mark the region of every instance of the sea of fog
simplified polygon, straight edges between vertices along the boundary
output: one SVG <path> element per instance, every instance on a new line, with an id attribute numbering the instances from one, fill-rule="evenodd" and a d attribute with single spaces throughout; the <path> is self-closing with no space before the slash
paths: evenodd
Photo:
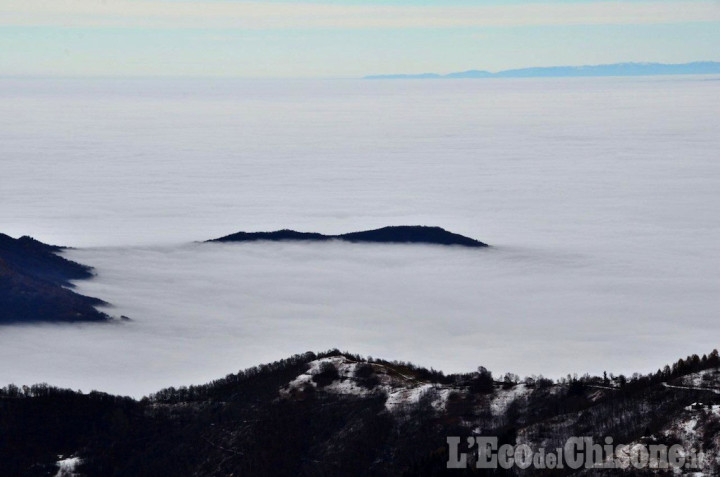
<path id="1" fill-rule="evenodd" d="M 498 373 L 512 370 L 520 375 L 650 371 L 687 354 L 707 352 L 720 345 L 720 77 L 658 77 L 650 78 L 450 80 L 434 81 L 265 81 L 162 79 L 0 79 L 0 232 L 76 247 L 65 256 L 96 267 L 96 278 L 76 283 L 78 291 L 111 302 L 110 314 L 131 316 L 132 321 L 109 324 L 0 326 L 0 385 L 42 383 L 140 396 L 166 386 L 205 382 L 240 369 L 309 350 L 342 349 L 388 359 L 406 360 L 448 371 L 471 371 L 481 364 Z M 287 243 L 203 244 L 195 242 L 242 230 L 253 231 L 287 228 L 338 234 L 385 225 L 438 225 L 492 244 L 488 250 L 435 246 Z"/>

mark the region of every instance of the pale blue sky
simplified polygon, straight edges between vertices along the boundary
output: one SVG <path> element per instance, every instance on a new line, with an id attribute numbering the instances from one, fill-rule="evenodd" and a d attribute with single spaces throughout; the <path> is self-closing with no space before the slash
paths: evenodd
<path id="1" fill-rule="evenodd" d="M 256 77 L 349 77 L 383 73 L 450 72 L 471 69 L 497 70 L 517 67 L 645 61 L 675 63 L 702 60 L 720 60 L 720 1 L 694 0 L 635 1 L 541 0 L 484 1 L 480 0 L 364 0 L 265 1 L 209 0 L 53 0 L 0 0 L 0 75 L 219 76 Z"/>

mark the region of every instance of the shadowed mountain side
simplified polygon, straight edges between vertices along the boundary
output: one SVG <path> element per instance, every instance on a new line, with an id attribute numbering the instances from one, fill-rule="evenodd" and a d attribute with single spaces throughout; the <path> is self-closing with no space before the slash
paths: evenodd
<path id="1" fill-rule="evenodd" d="M 72 286 L 69 280 L 90 278 L 93 270 L 87 266 L 68 260 L 56 254 L 62 247 L 47 245 L 28 237 L 16 239 L 0 233 L 0 324 L 8 323 L 60 321 L 64 322 L 83 321 L 103 321 L 110 318 L 93 307 L 104 304 L 102 300 L 78 294 L 67 288 Z"/>
<path id="2" fill-rule="evenodd" d="M 271 232 L 241 232 L 210 240 L 206 242 L 239 242 L 262 241 L 311 241 L 322 242 L 332 240 L 337 240 L 356 243 L 409 243 L 443 245 L 457 245 L 476 248 L 489 246 L 484 243 L 474 239 L 450 232 L 439 227 L 421 226 L 389 226 L 378 229 L 335 235 L 327 235 L 316 233 L 299 232 L 287 229 Z"/>
<path id="3" fill-rule="evenodd" d="M 56 254 L 65 248 L 63 247 L 48 245 L 27 236 L 16 239 L 0 233 L 0 258 L 11 267 L 38 278 L 66 286 L 71 286 L 68 280 L 92 278 L 92 268 L 66 259 Z"/>

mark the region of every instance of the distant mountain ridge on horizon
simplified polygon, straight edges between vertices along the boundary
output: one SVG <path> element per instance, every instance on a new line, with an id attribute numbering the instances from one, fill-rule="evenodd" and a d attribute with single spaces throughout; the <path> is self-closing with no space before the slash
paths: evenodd
<path id="1" fill-rule="evenodd" d="M 720 74 L 720 62 L 707 61 L 676 64 L 652 63 L 638 63 L 634 62 L 597 65 L 534 67 L 504 70 L 496 72 L 492 72 L 484 70 L 471 70 L 446 74 L 431 73 L 371 75 L 366 76 L 362 79 L 451 79 L 470 78 L 474 79 L 485 78 L 577 77 L 643 76 L 670 75 L 691 75 Z"/>

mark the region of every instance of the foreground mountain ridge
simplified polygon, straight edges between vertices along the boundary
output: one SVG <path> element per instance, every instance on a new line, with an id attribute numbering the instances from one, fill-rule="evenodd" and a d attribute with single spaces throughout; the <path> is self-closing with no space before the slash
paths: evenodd
<path id="1" fill-rule="evenodd" d="M 586 377 L 569 376 L 556 382 L 539 376 L 522 379 L 512 374 L 494 378 L 483 366 L 473 373 L 448 375 L 407 363 L 378 360 L 333 350 L 322 353 L 307 353 L 233 374 L 205 385 L 164 389 L 139 401 L 95 392 L 88 394 L 41 385 L 19 388 L 11 385 L 0 390 L 0 460 L 7 475 L 143 476 L 172 475 L 226 476 L 395 475 L 548 475 L 548 471 L 512 469 L 491 471 L 447 469 L 448 451 L 446 436 L 497 435 L 499 442 L 549 448 L 560 447 L 569 436 L 612 437 L 629 451 L 644 443 L 682 444 L 686 449 L 697 449 L 709 456 L 695 475 L 717 475 L 720 440 L 720 358 L 716 351 L 701 357 L 694 355 L 647 375 Z M 657 475 L 657 470 L 599 471 L 563 469 L 549 475 Z"/>

